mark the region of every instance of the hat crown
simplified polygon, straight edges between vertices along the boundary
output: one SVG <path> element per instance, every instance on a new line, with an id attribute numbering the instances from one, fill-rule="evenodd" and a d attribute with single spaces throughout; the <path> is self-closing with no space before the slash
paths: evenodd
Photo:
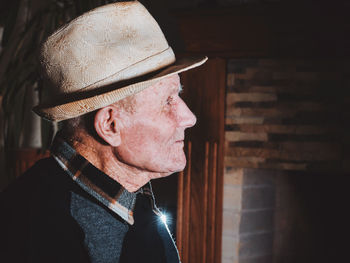
<path id="1" fill-rule="evenodd" d="M 119 2 L 97 8 L 80 16 L 58 30 L 46 40 L 42 47 L 40 60 L 49 83 L 49 96 L 74 93 L 88 89 L 93 89 L 103 85 L 140 76 L 167 66 L 175 61 L 175 57 L 165 38 L 163 33 L 157 23 L 142 4 L 137 1 Z"/>
<path id="2" fill-rule="evenodd" d="M 172 75 L 177 74 L 202 65 L 208 57 L 192 58 L 183 58 L 177 61 L 174 54 L 158 24 L 142 4 L 137 1 L 129 1 L 127 2 L 118 2 L 99 7 L 78 17 L 56 31 L 42 45 L 40 57 L 45 82 L 44 87 L 45 91 L 39 105 L 35 106 L 32 110 L 42 117 L 51 121 L 59 121 L 76 117 L 109 105 L 141 91 L 153 85 L 160 80 Z"/>

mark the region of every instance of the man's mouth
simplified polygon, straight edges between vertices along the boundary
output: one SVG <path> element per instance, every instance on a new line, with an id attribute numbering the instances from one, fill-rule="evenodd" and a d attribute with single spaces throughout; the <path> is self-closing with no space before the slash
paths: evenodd
<path id="1" fill-rule="evenodd" d="M 183 147 L 184 143 L 184 140 L 178 140 L 174 143 L 179 144 L 181 144 Z"/>

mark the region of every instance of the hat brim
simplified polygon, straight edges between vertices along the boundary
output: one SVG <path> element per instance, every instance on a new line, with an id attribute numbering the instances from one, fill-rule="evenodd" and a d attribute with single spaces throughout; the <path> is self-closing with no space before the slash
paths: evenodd
<path id="1" fill-rule="evenodd" d="M 110 85 L 100 87 L 91 91 L 68 94 L 64 97 L 59 99 L 54 103 L 44 104 L 40 104 L 34 107 L 33 111 L 43 118 L 52 121 L 60 121 L 76 117 L 109 105 L 114 103 L 129 96 L 137 93 L 151 86 L 162 79 L 172 75 L 180 73 L 202 65 L 207 61 L 208 57 L 201 57 L 199 58 L 185 58 L 177 60 L 175 63 L 161 70 L 130 80 L 114 83 Z"/>

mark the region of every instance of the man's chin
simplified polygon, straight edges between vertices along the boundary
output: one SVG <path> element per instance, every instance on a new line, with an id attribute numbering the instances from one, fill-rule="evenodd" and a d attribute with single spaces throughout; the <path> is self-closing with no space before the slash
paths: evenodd
<path id="1" fill-rule="evenodd" d="M 151 180 L 165 177 L 169 176 L 175 172 L 159 172 L 157 173 L 153 173 L 150 179 L 151 179 Z"/>
<path id="2" fill-rule="evenodd" d="M 181 172 L 185 169 L 186 165 L 186 161 L 183 165 L 179 165 L 176 167 L 171 168 L 166 171 L 160 171 L 154 174 L 151 179 L 155 179 L 169 176 L 175 173 Z"/>
<path id="3" fill-rule="evenodd" d="M 180 162 L 175 165 L 177 166 L 175 166 L 171 169 L 171 173 L 170 174 L 174 173 L 181 172 L 185 169 L 186 165 L 186 158 L 185 158 Z"/>

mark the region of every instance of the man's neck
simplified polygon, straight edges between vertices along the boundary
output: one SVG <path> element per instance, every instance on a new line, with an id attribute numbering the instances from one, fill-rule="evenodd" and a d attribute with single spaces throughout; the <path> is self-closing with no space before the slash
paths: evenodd
<path id="1" fill-rule="evenodd" d="M 136 168 L 122 162 L 116 157 L 111 146 L 102 144 L 96 141 L 95 139 L 88 135 L 83 135 L 76 139 L 70 139 L 69 142 L 75 150 L 92 164 L 100 170 L 119 183 L 127 190 L 130 192 L 134 192 L 150 181 L 152 179 L 162 177 L 162 175 L 158 173 L 154 173 Z"/>

